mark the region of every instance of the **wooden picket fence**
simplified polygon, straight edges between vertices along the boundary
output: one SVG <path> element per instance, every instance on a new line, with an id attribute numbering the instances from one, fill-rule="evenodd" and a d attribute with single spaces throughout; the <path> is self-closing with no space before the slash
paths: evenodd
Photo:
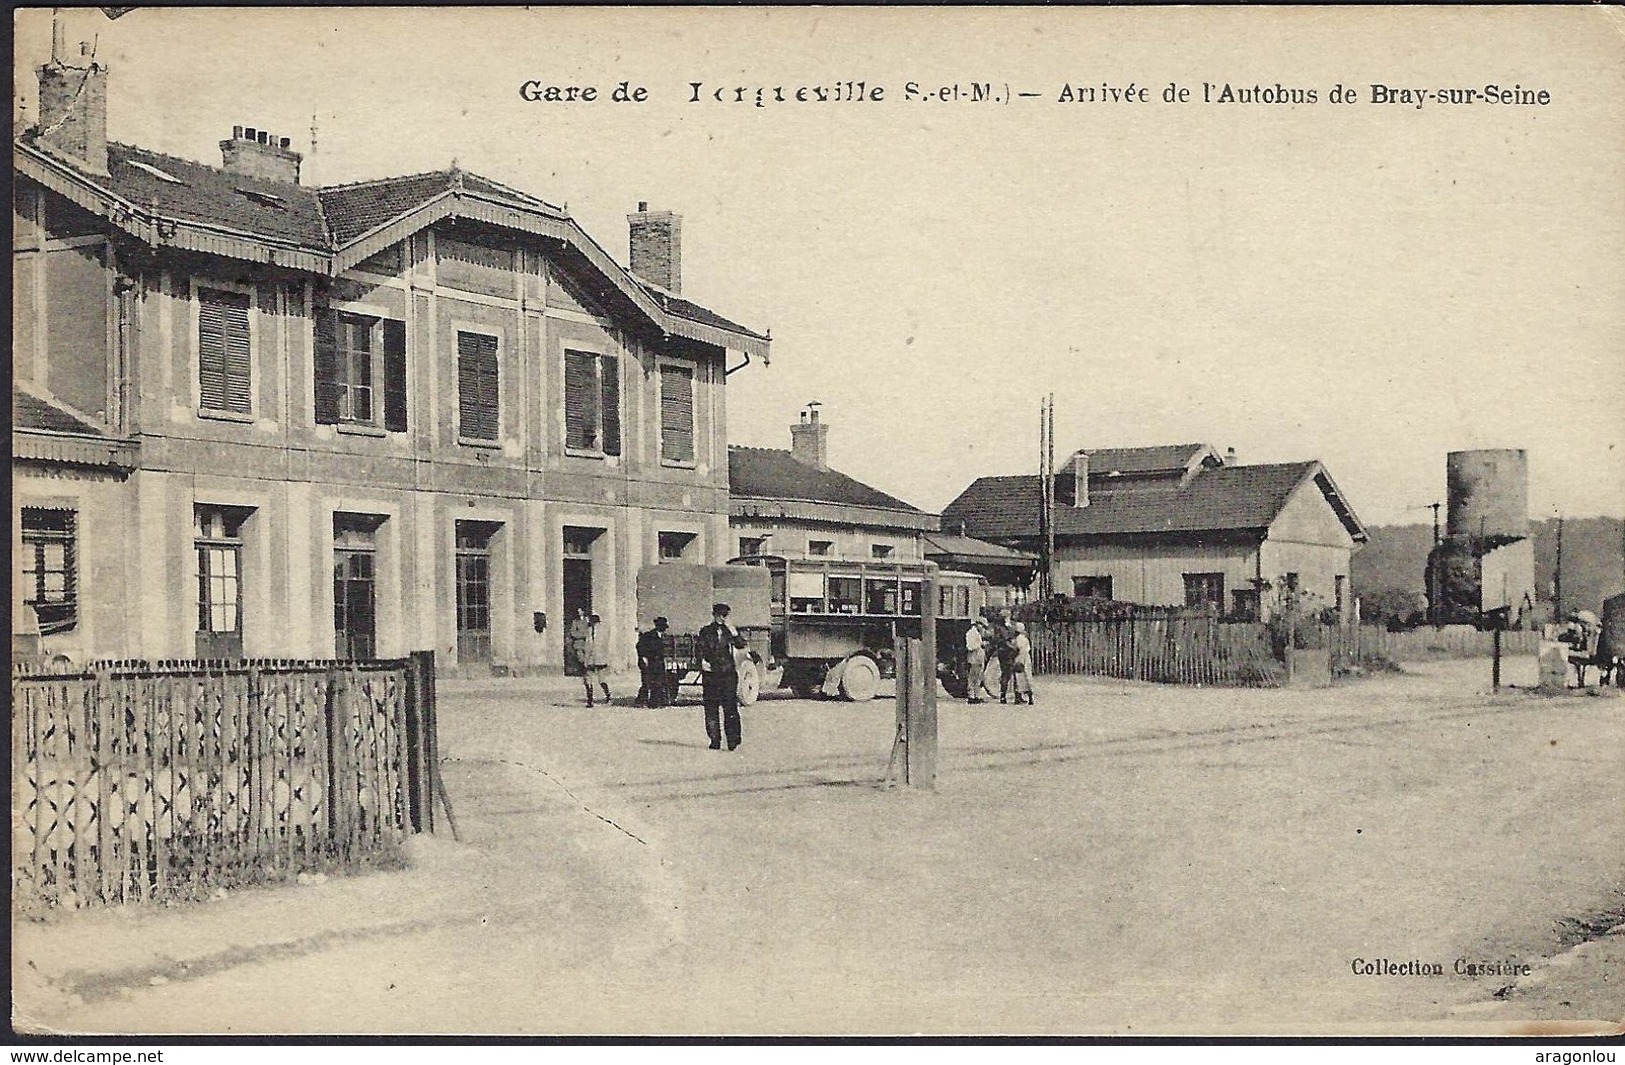
<path id="1" fill-rule="evenodd" d="M 1031 621 L 1027 625 L 1037 674 L 1083 674 L 1180 684 L 1255 687 L 1279 687 L 1285 680 L 1284 666 L 1273 654 L 1266 626 L 1254 623 L 1225 623 L 1209 616 L 1173 616 L 1112 620 Z"/>
<path id="2" fill-rule="evenodd" d="M 1355 664 L 1376 659 L 1399 662 L 1439 658 L 1489 657 L 1493 652 L 1494 633 L 1461 626 L 1452 626 L 1436 629 L 1430 627 L 1401 632 L 1389 632 L 1378 626 L 1343 627 L 1322 626 L 1315 646 L 1325 646 L 1330 652 L 1334 668 L 1344 663 Z M 1541 635 L 1538 631 L 1507 631 L 1502 633 L 1502 655 L 1538 655 Z"/>
<path id="3" fill-rule="evenodd" d="M 60 906 L 200 897 L 220 887 L 325 869 L 361 866 L 390 854 L 406 832 L 432 824 L 434 738 L 433 655 L 424 651 L 408 659 L 363 662 L 253 661 L 106 662 L 72 673 L 14 673 L 12 682 L 13 880 L 17 895 Z"/>

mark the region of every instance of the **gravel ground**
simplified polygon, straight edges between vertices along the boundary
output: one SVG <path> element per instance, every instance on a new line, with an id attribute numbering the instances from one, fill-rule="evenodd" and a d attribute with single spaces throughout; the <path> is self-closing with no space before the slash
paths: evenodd
<path id="1" fill-rule="evenodd" d="M 1048 678 L 1035 708 L 942 704 L 940 782 L 935 791 L 878 788 L 893 736 L 893 707 L 768 698 L 745 712 L 745 743 L 738 752 L 707 751 L 698 707 L 585 709 L 559 679 L 446 684 L 441 695 L 441 749 L 463 839 L 410 840 L 408 870 L 241 891 L 202 905 L 79 912 L 13 924 L 14 1023 L 23 1028 L 98 1032 L 847 1033 L 1266 1033 L 1592 1031 L 1625 1018 L 1621 935 L 1606 935 L 1625 905 L 1625 701 L 1614 692 L 1546 699 L 1518 690 L 1487 694 L 1488 662 L 1446 662 L 1320 691 L 1241 691 Z M 1531 966 L 1531 976 L 1460 975 L 1458 964 Z M 1439 976 L 1356 972 L 1411 963 L 1442 968 Z M 1534 662 L 1513 661 L 1511 683 L 1533 684 Z"/>

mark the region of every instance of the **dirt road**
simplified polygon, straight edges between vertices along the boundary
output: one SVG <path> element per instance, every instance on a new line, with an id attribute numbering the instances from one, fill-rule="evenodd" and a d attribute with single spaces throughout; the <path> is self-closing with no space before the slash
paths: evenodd
<path id="1" fill-rule="evenodd" d="M 1488 663 L 1458 661 L 1324 691 L 1265 692 L 1050 680 L 1035 709 L 943 703 L 941 782 L 935 793 L 877 789 L 891 743 L 892 707 L 768 699 L 745 713 L 746 744 L 736 753 L 707 751 L 697 709 L 578 709 L 557 684 L 491 683 L 442 694 L 442 754 L 465 843 L 413 840 L 409 870 L 233 894 L 202 906 L 73 914 L 15 929 L 16 1023 L 85 1031 L 964 1033 L 1464 1031 L 1522 1021 L 1625 1015 L 1617 935 L 1570 973 L 1579 993 L 1537 995 L 1503 972 L 1463 976 L 1457 965 L 1524 966 L 1552 976 L 1544 960 L 1602 926 L 1625 907 L 1625 698 L 1487 693 Z"/>

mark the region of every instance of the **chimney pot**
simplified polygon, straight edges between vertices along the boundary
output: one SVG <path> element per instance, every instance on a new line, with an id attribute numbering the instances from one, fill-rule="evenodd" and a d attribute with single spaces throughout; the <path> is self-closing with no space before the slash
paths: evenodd
<path id="1" fill-rule="evenodd" d="M 791 427 L 792 446 L 791 453 L 794 459 L 820 470 L 828 470 L 828 426 L 820 422 L 816 404 L 811 404 L 802 413 L 802 420 Z"/>
<path id="2" fill-rule="evenodd" d="M 1073 492 L 1073 505 L 1080 508 L 1088 506 L 1090 501 L 1088 481 L 1089 473 L 1089 457 L 1086 451 L 1080 450 L 1074 453 L 1071 464 L 1074 481 Z"/>
<path id="3" fill-rule="evenodd" d="M 245 139 L 252 141 L 257 140 L 257 130 L 253 127 L 245 127 L 244 135 Z"/>
<path id="4" fill-rule="evenodd" d="M 279 141 L 279 147 L 283 149 L 289 149 L 291 144 L 291 139 L 288 137 L 282 137 Z"/>
<path id="5" fill-rule="evenodd" d="M 637 209 L 639 213 L 646 213 L 648 210 L 648 205 L 647 201 L 638 201 Z"/>
<path id="6" fill-rule="evenodd" d="M 1235 447 L 1228 447 L 1224 459 L 1224 465 L 1228 467 L 1237 465 L 1237 453 Z"/>
<path id="7" fill-rule="evenodd" d="M 235 125 L 233 128 L 233 139 L 242 139 L 244 135 L 244 127 L 241 125 Z"/>

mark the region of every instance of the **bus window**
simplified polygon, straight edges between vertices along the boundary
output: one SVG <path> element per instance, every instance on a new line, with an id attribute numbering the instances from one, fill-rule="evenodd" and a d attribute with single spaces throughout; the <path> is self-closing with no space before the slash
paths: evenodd
<path id="1" fill-rule="evenodd" d="M 862 610 L 862 578 L 854 576 L 840 576 L 830 575 L 828 579 L 829 601 L 829 612 L 833 614 L 859 614 Z"/>
<path id="2" fill-rule="evenodd" d="M 793 572 L 788 573 L 788 582 L 791 613 L 820 614 L 825 612 L 823 573 Z"/>
<path id="3" fill-rule="evenodd" d="M 894 615 L 898 613 L 897 582 L 890 578 L 869 578 L 865 580 L 866 598 L 866 613 L 872 615 Z"/>
<path id="4" fill-rule="evenodd" d="M 786 585 L 786 575 L 781 569 L 770 572 L 770 586 L 771 608 L 775 613 L 782 613 L 785 607 Z"/>
<path id="5" fill-rule="evenodd" d="M 937 613 L 939 617 L 955 617 L 953 606 L 955 588 L 951 584 L 940 583 L 938 587 L 939 597 Z"/>
<path id="6" fill-rule="evenodd" d="M 900 581 L 900 614 L 918 617 L 921 613 L 921 582 L 917 580 L 905 580 Z"/>
<path id="7" fill-rule="evenodd" d="M 955 589 L 955 617 L 968 617 L 972 616 L 971 596 L 972 588 L 967 585 L 961 585 Z"/>

